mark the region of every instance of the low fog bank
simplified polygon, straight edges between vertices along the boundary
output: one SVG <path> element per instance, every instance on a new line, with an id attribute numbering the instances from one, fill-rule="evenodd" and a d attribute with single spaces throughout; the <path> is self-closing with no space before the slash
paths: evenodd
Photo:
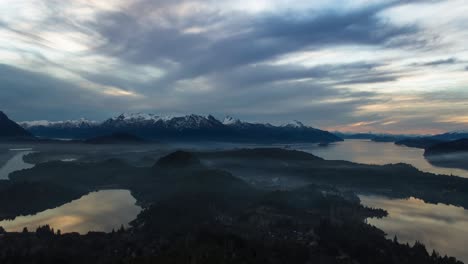
<path id="1" fill-rule="evenodd" d="M 459 153 L 456 153 L 442 154 L 426 156 L 425 157 L 428 162 L 435 166 L 447 168 L 455 168 L 459 169 L 468 170 L 468 152 L 463 152 Z"/>

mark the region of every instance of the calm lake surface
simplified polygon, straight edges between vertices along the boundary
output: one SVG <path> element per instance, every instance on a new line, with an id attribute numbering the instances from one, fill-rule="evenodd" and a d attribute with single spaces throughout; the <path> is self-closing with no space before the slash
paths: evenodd
<path id="1" fill-rule="evenodd" d="M 12 172 L 24 169 L 28 169 L 34 167 L 34 165 L 33 164 L 25 163 L 23 160 L 23 156 L 24 156 L 33 152 L 34 151 L 28 150 L 24 150 L 21 149 L 17 150 L 8 150 L 15 153 L 13 157 L 7 161 L 4 165 L 0 167 L 0 180 L 3 179 L 9 179 L 8 176 Z"/>
<path id="2" fill-rule="evenodd" d="M 374 142 L 370 140 L 358 140 L 352 139 L 334 143 L 327 146 L 319 146 L 315 143 L 279 144 L 240 144 L 218 143 L 206 142 L 202 144 L 180 144 L 175 146 L 178 148 L 192 150 L 223 150 L 237 148 L 277 147 L 282 149 L 286 146 L 291 149 L 305 151 L 328 160 L 345 160 L 358 163 L 382 165 L 396 163 L 407 163 L 417 168 L 422 171 L 438 174 L 453 175 L 468 178 L 468 170 L 452 168 L 437 167 L 429 163 L 423 156 L 424 150 L 420 149 L 396 145 L 392 142 Z"/>
<path id="3" fill-rule="evenodd" d="M 394 143 L 389 143 L 373 142 L 369 140 L 346 140 L 343 142 L 338 142 L 325 147 L 320 147 L 315 144 L 295 144 L 291 145 L 291 148 L 308 152 L 326 159 L 337 160 L 344 160 L 367 164 L 376 164 L 380 165 L 394 163 L 406 163 L 412 165 L 422 171 L 438 174 L 454 175 L 462 177 L 468 178 L 468 170 L 456 169 L 439 167 L 431 165 L 423 156 L 424 150 L 395 145 Z"/>
<path id="4" fill-rule="evenodd" d="M 458 207 L 440 204 L 428 204 L 421 200 L 413 198 L 407 199 L 389 199 L 384 197 L 374 196 L 361 196 L 360 197 L 363 204 L 372 207 L 388 210 L 389 216 L 381 219 L 369 218 L 368 223 L 377 227 L 385 231 L 391 239 L 396 235 L 400 243 L 408 243 L 412 244 L 416 241 L 424 242 L 430 254 L 434 248 L 442 255 L 454 256 L 468 264 L 468 252 L 467 248 L 468 238 L 468 211 Z"/>
<path id="5" fill-rule="evenodd" d="M 468 264 L 468 252 L 467 248 L 468 238 L 468 210 L 458 207 L 440 204 L 428 204 L 418 199 L 390 199 L 385 197 L 360 195 L 363 204 L 372 207 L 386 209 L 390 216 L 380 219 L 369 219 L 368 222 L 386 232 L 389 238 L 393 238 L 396 234 L 399 241 L 412 244 L 416 241 L 424 243 L 430 252 L 435 249 L 442 255 L 454 256 Z M 464 170 L 438 167 L 432 165 L 425 160 L 422 149 L 411 148 L 388 143 L 373 142 L 366 140 L 348 140 L 324 147 L 319 147 L 315 145 L 293 145 L 292 148 L 309 152 L 326 159 L 345 160 L 368 164 L 408 163 L 423 171 L 439 174 L 454 175 L 468 178 L 468 171 Z"/>
<path id="6" fill-rule="evenodd" d="M 47 210 L 34 215 L 16 217 L 14 220 L 10 220 L 0 221 L 0 226 L 11 232 L 15 231 L 20 232 L 25 226 L 31 231 L 35 231 L 38 226 L 48 224 L 56 230 L 59 229 L 64 233 L 71 232 L 78 232 L 84 234 L 90 231 L 100 231 L 109 232 L 113 229 L 117 230 L 122 225 L 127 226 L 129 222 L 135 219 L 138 214 L 141 210 L 141 207 L 137 206 L 135 199 L 128 190 L 101 190 L 103 191 L 94 192 L 84 196 L 79 199 L 56 208 Z"/>

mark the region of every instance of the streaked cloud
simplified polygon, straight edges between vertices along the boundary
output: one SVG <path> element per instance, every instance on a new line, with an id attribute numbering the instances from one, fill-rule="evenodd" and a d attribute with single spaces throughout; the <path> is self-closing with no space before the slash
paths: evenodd
<path id="1" fill-rule="evenodd" d="M 1 75 L 0 104 L 14 119 L 69 119 L 84 116 L 97 119 L 127 111 L 144 111 L 162 113 L 210 113 L 220 116 L 228 114 L 252 121 L 284 122 L 288 119 L 301 119 L 307 124 L 323 128 L 359 131 L 434 132 L 461 128 L 468 107 L 465 102 L 468 79 L 467 16 L 468 4 L 463 0 L 443 1 L 306 1 L 264 0 L 251 2 L 199 0 L 120 0 L 98 1 L 18 0 L 0 4 L 0 37 L 10 41 L 0 43 Z"/>

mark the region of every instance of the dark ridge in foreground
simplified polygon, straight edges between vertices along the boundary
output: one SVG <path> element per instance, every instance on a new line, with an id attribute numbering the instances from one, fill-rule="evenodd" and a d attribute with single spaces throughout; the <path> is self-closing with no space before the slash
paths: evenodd
<path id="1" fill-rule="evenodd" d="M 0 234 L 0 262 L 5 263 L 135 263 L 173 263 L 177 264 L 194 263 L 232 264 L 237 263 L 307 263 L 350 264 L 354 263 L 369 264 L 381 263 L 386 264 L 462 264 L 453 257 L 443 257 L 435 252 L 429 254 L 423 244 L 417 243 L 413 246 L 385 239 L 382 231 L 365 224 L 351 221 L 339 223 L 324 218 L 311 225 L 297 221 L 301 216 L 270 208 L 259 209 L 246 213 L 239 217 L 230 218 L 226 215 L 216 217 L 205 211 L 193 215 L 193 210 L 185 211 L 170 211 L 176 207 L 167 204 L 147 210 L 137 218 L 145 223 L 141 227 L 123 228 L 111 233 L 91 232 L 85 235 L 73 234 L 62 234 L 46 226 L 38 228 L 36 232 L 8 233 Z M 168 229 L 161 228 L 184 224 L 179 221 L 192 218 L 196 220 L 179 234 Z M 156 216 L 166 216 L 166 211 L 158 210 L 169 210 L 169 214 L 165 219 Z"/>

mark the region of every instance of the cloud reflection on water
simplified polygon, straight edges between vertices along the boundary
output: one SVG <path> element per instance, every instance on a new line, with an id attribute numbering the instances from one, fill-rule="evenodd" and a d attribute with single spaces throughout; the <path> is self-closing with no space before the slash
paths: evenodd
<path id="1" fill-rule="evenodd" d="M 11 221 L 1 221 L 0 226 L 2 226 L 8 231 L 21 231 L 25 226 L 30 230 L 35 230 L 38 226 L 48 224 L 55 229 L 60 229 L 62 233 L 73 232 L 86 233 L 89 231 L 103 231 L 110 232 L 113 228 L 118 229 L 122 224 L 126 225 L 135 218 L 141 210 L 140 206 L 135 205 L 136 201 L 128 190 L 103 190 L 86 195 L 72 202 L 53 209 L 47 210 L 34 215 L 18 217 Z"/>
<path id="2" fill-rule="evenodd" d="M 374 196 L 360 196 L 364 205 L 372 207 L 386 209 L 390 215 L 382 219 L 368 219 L 369 224 L 373 225 L 383 230 L 387 233 L 389 238 L 393 238 L 395 234 L 400 242 L 414 243 L 416 240 L 424 243 L 429 251 L 436 250 L 442 255 L 452 255 L 467 263 L 468 259 L 468 251 L 466 251 L 466 245 L 468 234 L 468 211 L 456 206 L 440 204 L 428 204 L 421 200 L 415 198 L 405 199 L 389 199 L 384 197 Z"/>

